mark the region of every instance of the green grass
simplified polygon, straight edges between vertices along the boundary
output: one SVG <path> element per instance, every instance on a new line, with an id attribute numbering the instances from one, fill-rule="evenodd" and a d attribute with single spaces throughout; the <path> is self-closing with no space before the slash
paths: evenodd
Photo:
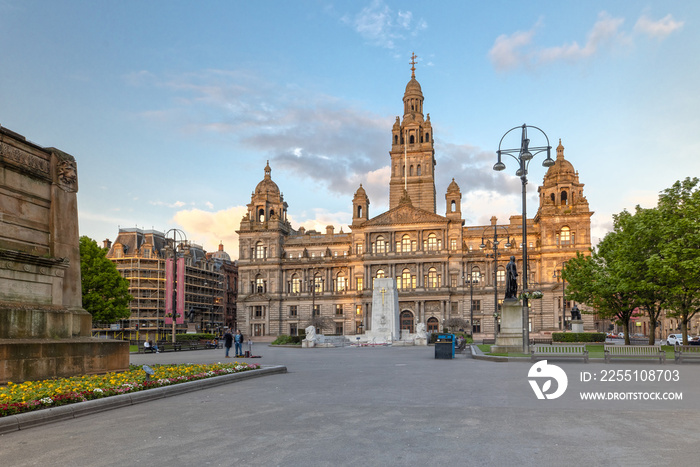
<path id="1" fill-rule="evenodd" d="M 130 345 L 129 351 L 132 352 L 138 352 L 139 348 L 138 349 L 138 345 Z"/>

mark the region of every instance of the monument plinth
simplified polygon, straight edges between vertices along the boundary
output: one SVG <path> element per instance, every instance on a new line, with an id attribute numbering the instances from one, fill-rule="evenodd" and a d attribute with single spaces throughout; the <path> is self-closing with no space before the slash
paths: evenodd
<path id="1" fill-rule="evenodd" d="M 389 343 L 400 339 L 398 292 L 393 278 L 380 278 L 374 279 L 373 290 L 373 296 L 371 314 L 371 328 L 365 333 L 364 337 L 368 342 L 377 343 Z"/>
<path id="2" fill-rule="evenodd" d="M 500 331 L 496 338 L 495 345 L 491 347 L 491 352 L 515 352 L 520 353 L 523 349 L 522 312 L 522 306 L 519 300 L 511 298 L 503 300 Z"/>
<path id="3" fill-rule="evenodd" d="M 78 179 L 76 162 L 72 156 L 54 148 L 44 148 L 28 141 L 21 135 L 0 127 L 0 382 L 17 382 L 92 373 L 127 370 L 129 365 L 128 342 L 91 339 L 91 315 L 82 308 L 82 297 L 77 206 Z"/>

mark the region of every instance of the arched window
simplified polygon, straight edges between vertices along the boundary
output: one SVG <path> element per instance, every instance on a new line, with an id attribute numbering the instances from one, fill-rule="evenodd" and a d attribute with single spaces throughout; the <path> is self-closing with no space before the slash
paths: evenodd
<path id="1" fill-rule="evenodd" d="M 411 165 L 409 169 L 409 175 L 412 176 L 413 176 L 413 165 Z"/>
<path id="2" fill-rule="evenodd" d="M 265 250 L 264 245 L 262 241 L 258 241 L 256 244 L 255 251 L 255 258 L 258 259 L 262 259 L 264 258 Z"/>
<path id="3" fill-rule="evenodd" d="M 437 251 L 438 249 L 438 243 L 436 234 L 432 233 L 428 235 L 427 247 L 428 245 L 428 251 Z"/>
<path id="4" fill-rule="evenodd" d="M 457 211 L 456 210 L 456 201 L 454 200 L 452 200 L 451 203 L 450 211 L 453 212 Z"/>
<path id="5" fill-rule="evenodd" d="M 505 270 L 501 267 L 500 267 L 497 272 L 497 281 L 499 285 L 505 282 Z"/>
<path id="6" fill-rule="evenodd" d="M 408 234 L 404 234 L 402 237 L 401 242 L 401 251 L 404 252 L 410 252 L 411 250 L 411 242 L 410 238 Z"/>
<path id="7" fill-rule="evenodd" d="M 376 240 L 376 252 L 379 253 L 385 253 L 386 251 L 386 244 L 385 240 L 383 236 L 378 236 Z"/>
<path id="8" fill-rule="evenodd" d="M 552 203 L 553 203 L 557 202 L 555 200 L 555 194 L 553 193 L 552 192 L 550 196 Z"/>
<path id="9" fill-rule="evenodd" d="M 476 284 L 480 282 L 481 277 L 481 273 L 478 267 L 473 267 L 471 271 L 471 276 L 472 284 Z"/>
<path id="10" fill-rule="evenodd" d="M 394 135 L 394 144 L 398 144 L 398 135 Z"/>
<path id="11" fill-rule="evenodd" d="M 428 288 L 437 288 L 438 286 L 438 279 L 437 270 L 434 268 L 430 268 L 428 272 L 428 285 L 427 283 Z"/>
<path id="12" fill-rule="evenodd" d="M 292 277 L 292 288 L 291 292 L 294 293 L 300 293 L 301 291 L 301 278 L 296 274 L 295 273 Z"/>
<path id="13" fill-rule="evenodd" d="M 427 320 L 427 331 L 430 332 L 438 332 L 439 322 L 437 318 L 433 317 L 432 317 Z"/>
<path id="14" fill-rule="evenodd" d="M 414 144 L 415 140 L 415 139 L 414 135 L 410 135 L 410 144 Z"/>
<path id="15" fill-rule="evenodd" d="M 264 222 L 265 218 L 265 216 L 264 209 L 260 208 L 258 213 L 259 217 L 259 222 Z"/>
<path id="16" fill-rule="evenodd" d="M 270 216 L 271 219 L 274 215 L 275 214 L 274 210 L 271 209 L 269 214 Z"/>
<path id="17" fill-rule="evenodd" d="M 256 276 L 256 292 L 259 293 L 264 293 L 264 280 L 262 276 L 261 275 L 257 275 L 259 276 Z"/>
<path id="18" fill-rule="evenodd" d="M 407 310 L 403 310 L 400 315 L 400 329 L 408 331 L 410 333 L 414 333 L 414 324 L 413 313 Z"/>
<path id="19" fill-rule="evenodd" d="M 561 194 L 561 205 L 568 205 L 568 198 L 567 193 L 566 191 L 562 191 Z"/>
<path id="20" fill-rule="evenodd" d="M 426 132 L 425 134 L 425 138 L 426 142 L 430 142 L 430 136 L 429 132 Z"/>
<path id="21" fill-rule="evenodd" d="M 313 281 L 314 285 L 314 291 L 316 294 L 324 292 L 323 291 L 323 280 L 321 275 L 317 273 L 314 277 Z"/>
<path id="22" fill-rule="evenodd" d="M 409 268 L 404 268 L 401 275 L 399 278 L 400 284 L 400 288 L 403 289 L 410 289 L 415 288 L 415 284 L 413 282 L 411 274 Z"/>
<path id="23" fill-rule="evenodd" d="M 570 244 L 571 240 L 571 233 L 569 227 L 564 227 L 563 226 L 560 232 L 560 242 L 563 246 L 564 245 Z"/>
<path id="24" fill-rule="evenodd" d="M 421 165 L 419 165 L 421 164 L 417 165 L 417 176 L 421 176 Z"/>
<path id="25" fill-rule="evenodd" d="M 358 206 L 357 209 L 357 217 L 360 218 L 362 217 L 362 206 Z"/>
<path id="26" fill-rule="evenodd" d="M 381 269 L 379 269 L 376 274 L 376 278 L 386 278 L 385 271 Z"/>
<path id="27" fill-rule="evenodd" d="M 342 273 L 337 276 L 336 283 L 336 289 L 338 292 L 342 292 L 346 290 L 347 286 L 347 281 L 343 274 Z"/>

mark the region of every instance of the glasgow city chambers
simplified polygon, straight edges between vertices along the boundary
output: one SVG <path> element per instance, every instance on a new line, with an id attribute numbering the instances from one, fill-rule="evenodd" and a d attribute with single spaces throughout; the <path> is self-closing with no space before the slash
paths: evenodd
<path id="1" fill-rule="evenodd" d="M 319 323 L 323 334 L 353 336 L 368 331 L 372 321 L 372 285 L 375 278 L 394 278 L 398 291 L 401 329 L 412 333 L 420 322 L 429 331 L 460 328 L 482 337 L 492 336 L 499 325 L 499 309 L 504 296 L 507 263 L 513 255 L 522 274 L 522 215 L 513 214 L 505 223 L 493 216 L 489 225 L 465 226 L 461 208 L 461 190 L 454 178 L 446 189 L 444 215 L 436 209 L 434 133 L 429 114 L 424 114 L 424 97 L 413 67 L 403 98 L 403 118 L 397 117 L 391 130 L 389 210 L 371 217 L 370 200 L 361 184 L 352 198 L 352 222 L 347 233 L 328 225 L 325 232 L 293 228 L 287 217 L 288 207 L 267 163 L 262 180 L 256 186 L 238 231 L 240 250 L 239 254 L 238 327 L 249 336 L 296 335 L 311 323 Z M 539 204 L 535 217 L 527 219 L 528 291 L 542 291 L 542 298 L 529 301 L 530 336 L 543 336 L 565 328 L 573 303 L 563 300 L 566 285 L 561 278 L 562 266 L 578 252 L 587 253 L 591 246 L 590 221 L 592 214 L 577 172 L 565 156 L 560 139 L 554 165 L 549 167 L 539 188 Z M 593 314 L 583 314 L 585 330 L 604 330 Z"/>

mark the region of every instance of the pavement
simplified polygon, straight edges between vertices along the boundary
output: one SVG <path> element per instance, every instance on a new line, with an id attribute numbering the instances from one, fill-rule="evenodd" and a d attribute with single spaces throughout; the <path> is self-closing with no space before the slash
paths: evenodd
<path id="1" fill-rule="evenodd" d="M 443 465 L 447 463 L 502 466 L 619 465 L 649 466 L 681 462 L 694 463 L 699 437 L 694 427 L 700 413 L 700 363 L 662 364 L 646 361 L 616 361 L 611 364 L 551 360 L 568 376 L 567 390 L 558 399 L 538 400 L 530 381 L 541 381 L 530 375 L 531 362 L 499 362 L 476 360 L 460 354 L 453 360 L 434 359 L 434 347 L 352 347 L 321 349 L 274 348 L 254 343 L 253 354 L 263 358 L 244 360 L 265 365 L 286 367 L 287 372 L 220 385 L 72 418 L 0 435 L 0 465 L 24 466 L 201 465 L 327 466 L 348 465 Z M 223 349 L 130 356 L 133 364 L 176 363 L 210 363 L 224 361 Z M 627 400 L 605 401 L 580 400 L 585 390 L 627 394 Z M 643 400 L 641 394 L 682 393 L 682 400 L 666 401 Z M 547 382 L 538 386 L 547 394 Z"/>

